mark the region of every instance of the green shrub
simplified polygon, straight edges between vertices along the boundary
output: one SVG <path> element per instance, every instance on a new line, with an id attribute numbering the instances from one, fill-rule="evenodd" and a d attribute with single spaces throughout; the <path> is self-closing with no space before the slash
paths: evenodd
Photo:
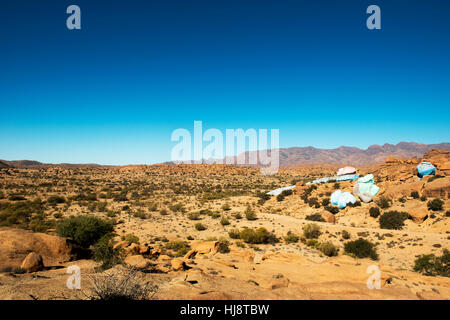
<path id="1" fill-rule="evenodd" d="M 318 250 L 322 252 L 325 255 L 330 257 L 339 255 L 338 254 L 339 248 L 334 245 L 330 242 L 325 242 L 321 243 L 317 246 Z"/>
<path id="2" fill-rule="evenodd" d="M 450 210 L 448 210 L 445 214 L 446 217 L 450 217 Z"/>
<path id="3" fill-rule="evenodd" d="M 49 196 L 51 197 L 47 198 L 47 203 L 48 203 L 52 205 L 58 204 L 65 203 L 66 199 L 64 197 L 58 196 Z"/>
<path id="4" fill-rule="evenodd" d="M 240 231 L 237 229 L 233 229 L 228 232 L 229 237 L 233 239 L 240 239 Z"/>
<path id="5" fill-rule="evenodd" d="M 289 231 L 285 237 L 284 238 L 285 242 L 288 244 L 293 243 L 297 243 L 299 240 L 299 236 L 298 236 L 290 231 Z"/>
<path id="6" fill-rule="evenodd" d="M 192 212 L 188 214 L 188 219 L 193 220 L 200 220 L 200 213 L 198 212 Z"/>
<path id="7" fill-rule="evenodd" d="M 307 202 L 310 207 L 314 207 L 318 208 L 320 207 L 320 203 L 319 203 L 317 198 L 315 197 L 311 197 L 309 198 L 308 198 Z"/>
<path id="8" fill-rule="evenodd" d="M 423 203 L 424 202 L 427 200 L 427 197 L 423 195 L 423 196 L 420 197 L 420 199 Z"/>
<path id="9" fill-rule="evenodd" d="M 404 221 L 409 217 L 409 213 L 394 211 L 390 211 L 385 213 L 379 218 L 380 228 L 385 229 L 393 229 L 398 230 L 402 228 L 404 224 Z"/>
<path id="10" fill-rule="evenodd" d="M 311 214 L 313 215 L 309 215 L 304 219 L 311 221 L 325 222 L 325 219 L 319 214 Z"/>
<path id="11" fill-rule="evenodd" d="M 385 197 L 382 197 L 376 201 L 376 204 L 382 209 L 386 209 L 390 207 L 392 205 L 392 201 L 389 199 Z"/>
<path id="12" fill-rule="evenodd" d="M 220 221 L 220 224 L 223 226 L 228 225 L 230 224 L 229 220 L 225 217 L 222 217 Z"/>
<path id="13" fill-rule="evenodd" d="M 281 196 L 282 194 L 284 197 L 289 196 L 293 194 L 293 192 L 290 188 L 290 190 L 284 190 L 281 192 Z"/>
<path id="14" fill-rule="evenodd" d="M 346 240 L 350 239 L 351 238 L 351 234 L 346 230 L 343 230 L 342 233 L 342 238 Z"/>
<path id="15" fill-rule="evenodd" d="M 186 210 L 182 204 L 178 203 L 177 204 L 171 205 L 170 204 L 169 209 L 173 212 L 179 212 L 184 213 Z"/>
<path id="16" fill-rule="evenodd" d="M 177 240 L 175 241 L 171 241 L 166 243 L 165 248 L 169 250 L 171 250 L 175 252 L 175 256 L 178 257 L 184 256 L 190 250 L 190 246 L 189 245 L 186 241 Z"/>
<path id="17" fill-rule="evenodd" d="M 317 248 L 318 244 L 319 246 L 319 241 L 316 239 L 307 239 L 306 241 L 306 245 L 313 248 Z"/>
<path id="18" fill-rule="evenodd" d="M 278 194 L 276 198 L 278 202 L 280 202 L 284 200 L 285 198 L 285 196 L 281 194 Z"/>
<path id="19" fill-rule="evenodd" d="M 46 220 L 45 216 L 44 214 L 40 214 L 31 218 L 29 223 L 28 228 L 34 232 L 44 232 L 51 228 L 52 228 L 56 225 L 55 224 L 54 220 Z"/>
<path id="20" fill-rule="evenodd" d="M 93 250 L 93 256 L 94 260 L 98 262 L 102 262 L 102 265 L 100 266 L 100 270 L 105 270 L 109 269 L 122 262 L 124 254 L 123 249 L 119 248 L 114 249 L 111 243 L 111 237 L 109 234 L 103 236 L 99 241 L 95 243 Z"/>
<path id="21" fill-rule="evenodd" d="M 411 197 L 415 199 L 419 199 L 420 195 L 419 195 L 418 191 L 412 191 L 410 195 L 411 195 Z"/>
<path id="22" fill-rule="evenodd" d="M 197 231 L 202 231 L 207 229 L 205 225 L 204 227 L 204 225 L 200 223 L 196 223 L 195 226 L 194 226 Z"/>
<path id="23" fill-rule="evenodd" d="M 226 203 L 224 204 L 223 204 L 221 208 L 223 209 L 221 210 L 227 211 L 231 210 L 231 206 L 227 203 Z"/>
<path id="24" fill-rule="evenodd" d="M 114 196 L 114 199 L 112 199 L 116 202 L 121 202 L 128 201 L 128 199 L 126 195 L 127 194 L 121 194 Z"/>
<path id="25" fill-rule="evenodd" d="M 320 235 L 321 233 L 320 228 L 318 225 L 314 224 L 308 224 L 303 227 L 303 229 L 304 235 L 306 239 L 317 239 Z"/>
<path id="26" fill-rule="evenodd" d="M 270 199 L 270 195 L 267 194 L 263 192 L 258 191 L 256 194 L 257 197 L 261 199 L 259 200 L 263 200 L 263 202 L 264 202 Z"/>
<path id="27" fill-rule="evenodd" d="M 257 218 L 257 217 L 255 212 L 251 210 L 250 206 L 248 206 L 245 212 L 246 219 L 250 221 L 258 219 Z"/>
<path id="28" fill-rule="evenodd" d="M 58 235 L 71 238 L 76 243 L 83 247 L 88 247 L 93 244 L 97 242 L 101 238 L 107 234 L 111 233 L 113 230 L 113 224 L 111 221 L 107 221 L 100 219 L 96 217 L 85 215 L 87 216 L 82 216 L 72 217 L 65 219 L 57 224 L 56 230 Z"/>
<path id="29" fill-rule="evenodd" d="M 132 243 L 139 244 L 140 242 L 139 237 L 133 234 L 127 234 L 124 239 L 126 241 L 130 243 L 130 244 Z"/>
<path id="30" fill-rule="evenodd" d="M 259 228 L 255 230 L 248 228 L 243 229 L 240 233 L 240 239 L 247 243 L 254 244 L 273 243 L 277 241 L 276 237 L 266 229 L 262 227 Z"/>
<path id="31" fill-rule="evenodd" d="M 448 249 L 444 249 L 441 257 L 438 257 L 433 254 L 422 255 L 416 259 L 413 269 L 416 272 L 418 272 L 428 276 L 441 276 L 450 277 L 450 253 Z"/>
<path id="32" fill-rule="evenodd" d="M 339 212 L 339 208 L 337 207 L 332 206 L 328 205 L 326 207 L 325 205 L 325 210 L 326 210 L 333 214 L 337 214 Z"/>
<path id="33" fill-rule="evenodd" d="M 380 209 L 377 207 L 371 207 L 369 210 L 369 215 L 374 218 L 377 218 L 380 214 Z"/>
<path id="34" fill-rule="evenodd" d="M 327 206 L 330 204 L 330 199 L 328 198 L 326 198 L 322 200 L 322 206 L 326 207 Z"/>
<path id="35" fill-rule="evenodd" d="M 444 204 L 443 200 L 437 198 L 428 202 L 427 205 L 428 209 L 434 211 L 441 211 L 443 210 L 443 206 Z"/>
<path id="36" fill-rule="evenodd" d="M 348 254 L 354 255 L 355 256 L 359 258 L 364 258 L 369 257 L 373 260 L 377 260 L 378 258 L 378 254 L 377 254 L 373 244 L 367 240 L 360 238 L 360 239 L 352 241 L 345 243 L 344 247 L 344 251 Z"/>
<path id="37" fill-rule="evenodd" d="M 9 198 L 10 201 L 23 201 L 27 200 L 24 196 L 18 195 L 11 195 Z"/>
<path id="38" fill-rule="evenodd" d="M 98 203 L 97 210 L 100 212 L 106 212 L 107 208 L 107 202 L 105 201 L 106 202 L 102 202 Z"/>
<path id="39" fill-rule="evenodd" d="M 229 246 L 229 241 L 221 237 L 218 241 L 218 252 L 221 253 L 228 253 L 230 251 Z"/>
<path id="40" fill-rule="evenodd" d="M 142 219 L 147 219 L 147 214 L 141 210 L 136 211 L 133 215 L 134 217 Z"/>

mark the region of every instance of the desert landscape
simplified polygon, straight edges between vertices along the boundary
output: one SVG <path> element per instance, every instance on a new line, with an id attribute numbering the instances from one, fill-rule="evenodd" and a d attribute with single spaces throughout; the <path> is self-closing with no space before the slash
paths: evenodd
<path id="1" fill-rule="evenodd" d="M 316 162 L 287 160 L 276 175 L 261 175 L 259 169 L 242 166 L 211 164 L 166 164 L 125 166 L 75 165 L 46 165 L 36 162 L 1 161 L 0 178 L 0 299 L 33 299 L 37 300 L 129 298 L 138 299 L 434 299 L 450 299 L 450 263 L 448 250 L 450 242 L 450 150 L 430 147 L 424 150 L 421 145 L 423 155 L 417 156 L 386 151 L 386 147 L 371 148 L 382 153 L 373 156 L 374 161 L 351 162 L 351 156 L 343 161 Z M 359 178 L 373 175 L 372 184 L 379 188 L 379 192 L 365 202 L 355 191 L 356 179 L 339 181 L 336 171 L 346 165 L 354 165 Z M 68 279 L 73 266 L 80 268 L 81 288 L 69 288 Z M 335 205 L 332 199 L 337 190 L 353 195 L 356 201 Z M 380 287 L 369 289 L 368 282 L 374 266 L 380 270 Z M 419 177 L 417 166 L 423 162 L 429 162 L 436 168 L 433 173 Z M 288 186 L 296 186 L 275 195 L 267 195 L 269 191 Z M 133 296 L 124 293 L 130 285 L 134 287 Z"/>

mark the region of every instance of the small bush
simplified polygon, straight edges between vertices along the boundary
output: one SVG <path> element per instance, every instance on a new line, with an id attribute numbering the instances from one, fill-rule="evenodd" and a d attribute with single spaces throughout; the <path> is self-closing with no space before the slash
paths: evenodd
<path id="1" fill-rule="evenodd" d="M 27 200 L 26 198 L 20 195 L 11 195 L 9 198 L 10 201 L 23 201 Z"/>
<path id="2" fill-rule="evenodd" d="M 329 206 L 325 206 L 325 210 L 326 210 L 333 214 L 337 214 L 339 212 L 339 208 L 337 207 L 332 206 L 328 205 Z"/>
<path id="3" fill-rule="evenodd" d="M 281 192 L 281 196 L 282 194 L 284 197 L 289 196 L 293 194 L 293 192 L 290 188 L 290 190 L 284 190 Z"/>
<path id="4" fill-rule="evenodd" d="M 231 208 L 229 204 L 227 203 L 223 204 L 221 208 L 223 209 L 221 210 L 227 211 L 231 210 Z"/>
<path id="5" fill-rule="evenodd" d="M 229 220 L 225 217 L 222 217 L 220 221 L 220 224 L 223 226 L 229 225 L 230 224 Z"/>
<path id="6" fill-rule="evenodd" d="M 428 209 L 434 211 L 441 211 L 443 210 L 443 206 L 444 204 L 443 200 L 436 198 L 438 199 L 434 199 L 428 202 L 427 205 Z"/>
<path id="7" fill-rule="evenodd" d="M 253 212 L 249 206 L 248 206 L 245 212 L 246 219 L 250 221 L 258 219 L 257 218 L 256 213 L 254 211 Z"/>
<path id="8" fill-rule="evenodd" d="M 371 207 L 369 210 L 369 215 L 374 218 L 377 218 L 380 214 L 380 209 L 377 207 Z"/>
<path id="9" fill-rule="evenodd" d="M 450 217 L 450 210 L 448 210 L 445 214 L 446 217 Z"/>
<path id="10" fill-rule="evenodd" d="M 94 260 L 98 262 L 102 262 L 102 265 L 100 266 L 100 270 L 105 270 L 109 269 L 122 262 L 124 253 L 123 254 L 123 249 L 119 248 L 114 249 L 111 243 L 111 235 L 105 235 L 94 245 L 93 256 Z"/>
<path id="11" fill-rule="evenodd" d="M 196 223 L 195 226 L 194 226 L 197 231 L 202 231 L 207 229 L 206 226 L 205 226 L 201 223 Z"/>
<path id="12" fill-rule="evenodd" d="M 224 254 L 229 252 L 230 251 L 229 246 L 229 241 L 223 238 L 220 238 L 218 242 L 218 252 Z"/>
<path id="13" fill-rule="evenodd" d="M 93 286 L 93 293 L 88 297 L 92 300 L 111 301 L 122 301 L 145 300 L 152 299 L 154 295 L 157 291 L 158 287 L 140 278 L 139 274 L 136 270 L 129 268 L 124 271 L 123 274 L 111 273 L 103 273 L 100 275 L 92 278 Z"/>
<path id="14" fill-rule="evenodd" d="M 420 195 L 419 195 L 418 191 L 412 191 L 410 195 L 411 195 L 411 197 L 415 199 L 419 199 Z"/>
<path id="15" fill-rule="evenodd" d="M 426 255 L 422 255 L 415 260 L 415 264 L 413 268 L 414 271 L 421 273 L 428 276 L 441 276 L 450 277 L 450 253 L 448 249 L 444 249 L 441 257 L 438 257 L 433 254 Z"/>
<path id="16" fill-rule="evenodd" d="M 47 199 L 47 203 L 51 204 L 52 205 L 58 204 L 65 203 L 66 199 L 64 197 L 58 196 L 51 196 Z"/>
<path id="17" fill-rule="evenodd" d="M 343 230 L 342 233 L 342 238 L 346 240 L 350 239 L 351 238 L 351 234 L 346 230 Z"/>
<path id="18" fill-rule="evenodd" d="M 193 220 L 200 220 L 200 213 L 198 212 L 192 212 L 188 214 L 188 219 Z"/>
<path id="19" fill-rule="evenodd" d="M 385 209 L 389 208 L 392 204 L 392 201 L 390 199 L 383 197 L 382 197 L 376 201 L 376 203 L 381 209 Z"/>
<path id="20" fill-rule="evenodd" d="M 237 229 L 233 229 L 228 232 L 229 237 L 233 239 L 240 239 L 240 231 Z"/>
<path id="21" fill-rule="evenodd" d="M 282 194 L 278 194 L 276 198 L 278 202 L 280 202 L 284 200 L 285 198 L 286 197 Z"/>
<path id="22" fill-rule="evenodd" d="M 240 239 L 247 243 L 254 244 L 273 243 L 277 241 L 276 237 L 266 229 L 262 227 L 259 228 L 255 230 L 248 228 L 243 229 L 240 233 Z"/>
<path id="23" fill-rule="evenodd" d="M 378 254 L 377 254 L 373 244 L 367 240 L 360 238 L 360 239 L 353 241 L 347 242 L 344 246 L 344 251 L 349 254 L 353 255 L 359 258 L 364 258 L 369 257 L 373 260 L 377 260 L 378 258 Z"/>
<path id="24" fill-rule="evenodd" d="M 293 243 L 297 243 L 299 241 L 299 237 L 295 234 L 290 231 L 289 231 L 285 237 L 284 238 L 285 242 L 288 244 Z"/>
<path id="25" fill-rule="evenodd" d="M 320 228 L 318 225 L 314 224 L 308 224 L 303 227 L 303 229 L 304 235 L 306 239 L 317 239 L 320 235 L 321 233 Z"/>
<path id="26" fill-rule="evenodd" d="M 339 255 L 338 254 L 339 248 L 334 245 L 330 242 L 325 242 L 321 243 L 317 246 L 318 250 L 322 252 L 325 255 L 330 257 Z"/>
<path id="27" fill-rule="evenodd" d="M 128 199 L 126 195 L 127 194 L 118 194 L 120 195 L 116 195 L 113 200 L 116 202 L 123 202 L 128 201 Z"/>
<path id="28" fill-rule="evenodd" d="M 325 222 L 325 219 L 319 214 L 311 214 L 313 215 L 309 215 L 304 219 L 311 221 Z"/>
<path id="29" fill-rule="evenodd" d="M 132 243 L 139 244 L 140 242 L 139 237 L 133 234 L 127 234 L 124 239 L 126 241 L 130 243 L 130 244 Z"/>
<path id="30" fill-rule="evenodd" d="M 326 207 L 327 206 L 330 204 L 330 199 L 328 198 L 326 198 L 322 200 L 322 206 Z"/>
<path id="31" fill-rule="evenodd" d="M 175 256 L 178 257 L 184 256 L 190 249 L 190 247 L 188 243 L 185 241 L 178 240 L 174 241 L 171 241 L 166 243 L 165 246 L 166 249 L 171 250 L 175 252 Z"/>
<path id="32" fill-rule="evenodd" d="M 78 216 L 76 217 L 72 217 L 65 219 L 59 223 L 56 228 L 58 235 L 71 238 L 76 243 L 83 247 L 88 247 L 94 244 L 104 236 L 112 232 L 113 230 L 113 222 L 103 220 L 96 217 L 90 216 Z"/>
<path id="33" fill-rule="evenodd" d="M 425 196 L 421 196 L 420 199 L 423 203 L 424 202 L 427 200 L 427 197 Z"/>
<path id="34" fill-rule="evenodd" d="M 133 215 L 134 217 L 142 219 L 147 219 L 147 214 L 141 210 L 136 211 Z"/>
<path id="35" fill-rule="evenodd" d="M 402 228 L 404 224 L 404 221 L 408 218 L 409 214 L 404 212 L 392 211 L 390 211 L 385 213 L 379 218 L 380 228 L 385 229 L 393 229 L 398 230 Z"/>
<path id="36" fill-rule="evenodd" d="M 307 239 L 306 242 L 306 244 L 308 247 L 317 248 L 317 247 L 319 244 L 318 240 L 316 239 Z"/>

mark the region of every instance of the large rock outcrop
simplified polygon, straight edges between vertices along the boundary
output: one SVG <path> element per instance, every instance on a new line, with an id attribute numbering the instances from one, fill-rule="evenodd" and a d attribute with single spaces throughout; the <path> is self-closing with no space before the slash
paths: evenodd
<path id="1" fill-rule="evenodd" d="M 42 257 L 43 263 L 46 266 L 58 265 L 65 262 L 73 260 L 82 254 L 81 249 L 78 248 L 68 239 L 42 233 L 35 233 L 25 230 L 9 228 L 0 228 L 0 268 L 5 267 L 20 267 L 25 258 L 32 252 Z"/>

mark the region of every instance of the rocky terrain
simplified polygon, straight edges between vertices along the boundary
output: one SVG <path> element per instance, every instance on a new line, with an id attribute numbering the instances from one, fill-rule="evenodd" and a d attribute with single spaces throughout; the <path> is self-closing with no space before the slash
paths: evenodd
<path id="1" fill-rule="evenodd" d="M 256 168 L 216 165 L 167 165 L 77 168 L 58 166 L 39 168 L 17 168 L 7 167 L 0 169 L 0 299 L 92 299 L 99 282 L 125 276 L 131 267 L 139 282 L 159 287 L 147 298 L 160 299 L 450 299 L 449 261 L 443 257 L 437 269 L 416 267 L 443 255 L 450 244 L 450 151 L 433 149 L 420 158 L 400 159 L 393 155 L 386 156 L 382 164 L 358 166 L 358 174 L 372 173 L 380 191 L 371 203 L 358 202 L 340 210 L 329 204 L 330 195 L 337 189 L 352 192 L 354 182 L 334 182 L 311 185 L 306 183 L 316 178 L 335 174 L 338 165 L 308 164 L 283 167 L 276 176 L 262 176 Z M 105 242 L 79 237 L 80 233 L 64 234 L 66 229 L 61 228 L 70 218 L 87 216 L 110 223 L 113 230 Z M 81 271 L 81 289 L 67 289 L 68 266 L 78 266 Z M 416 165 L 423 160 L 431 162 L 437 167 L 436 175 L 417 178 Z M 367 282 L 374 265 L 381 270 L 380 289 L 368 289 Z M 295 189 L 280 196 L 265 196 L 267 191 L 295 184 Z M 348 243 L 359 241 L 370 246 L 353 252 Z M 96 229 L 94 223 L 85 226 L 81 233 Z M 362 252 L 371 246 L 376 254 Z M 394 212 L 392 220 L 387 219 L 389 212 Z"/>

